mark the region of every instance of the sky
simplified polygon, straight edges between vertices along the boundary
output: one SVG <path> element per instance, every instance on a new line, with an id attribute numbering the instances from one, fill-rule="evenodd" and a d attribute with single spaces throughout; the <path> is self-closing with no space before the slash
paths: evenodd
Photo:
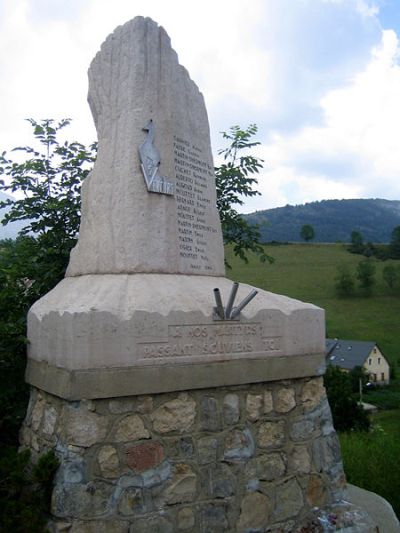
<path id="1" fill-rule="evenodd" d="M 72 123 L 67 132 L 69 139 L 89 143 L 97 138 L 87 101 L 87 70 L 91 61 L 105 39 L 115 28 L 138 15 L 149 16 L 165 28 L 179 57 L 204 95 L 209 117 L 214 156 L 218 164 L 217 150 L 225 146 L 221 133 L 236 124 L 244 128 L 254 123 L 258 126 L 257 140 L 261 143 L 253 153 L 264 160 L 264 168 L 260 174 L 258 189 L 262 195 L 246 200 L 240 211 L 247 212 L 326 199 L 371 198 L 400 199 L 400 0 L 204 0 L 197 2 L 177 0 L 0 0 L 0 152 L 32 142 L 31 128 L 25 119 L 72 118 Z"/>

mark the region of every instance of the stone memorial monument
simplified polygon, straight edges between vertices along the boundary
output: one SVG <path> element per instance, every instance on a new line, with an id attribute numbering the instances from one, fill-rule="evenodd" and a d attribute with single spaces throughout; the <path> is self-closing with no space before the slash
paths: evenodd
<path id="1" fill-rule="evenodd" d="M 65 279 L 31 308 L 28 319 L 29 352 L 26 378 L 32 387 L 30 404 L 20 439 L 37 454 L 53 447 L 61 461 L 52 494 L 52 531 L 91 532 L 148 532 L 295 531 L 308 521 L 312 507 L 323 507 L 341 498 L 344 480 L 339 447 L 323 385 L 325 336 L 323 311 L 317 307 L 244 285 L 238 286 L 224 277 L 224 251 L 218 214 L 208 120 L 203 97 L 173 50 L 166 32 L 150 19 L 139 17 L 118 28 L 106 39 L 89 70 L 89 102 L 98 133 L 98 157 L 92 172 L 83 185 L 82 218 L 78 244 L 72 252 Z"/>

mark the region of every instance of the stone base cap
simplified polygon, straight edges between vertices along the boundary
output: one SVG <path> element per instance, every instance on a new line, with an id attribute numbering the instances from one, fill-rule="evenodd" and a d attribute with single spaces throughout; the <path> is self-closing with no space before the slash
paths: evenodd
<path id="1" fill-rule="evenodd" d="M 155 366 L 119 368 L 109 368 L 72 371 L 29 359 L 26 374 L 27 382 L 47 392 L 68 400 L 95 399 L 167 392 L 246 384 L 323 375 L 325 371 L 325 354 L 312 354 L 295 356 L 272 356 L 260 359 L 244 359 L 192 364 L 179 364 L 168 366 Z"/>
<path id="2" fill-rule="evenodd" d="M 324 311 L 318 307 L 259 289 L 257 295 L 234 320 L 216 318 L 213 310 L 215 305 L 214 289 L 219 288 L 223 303 L 227 305 L 233 282 L 223 277 L 153 274 L 134 274 L 130 275 L 91 275 L 66 278 L 31 308 L 28 317 L 28 359 L 27 382 L 65 399 L 100 398 L 253 383 L 318 375 L 322 372 L 325 343 Z M 237 291 L 237 302 L 242 301 L 254 288 L 242 283 Z"/>

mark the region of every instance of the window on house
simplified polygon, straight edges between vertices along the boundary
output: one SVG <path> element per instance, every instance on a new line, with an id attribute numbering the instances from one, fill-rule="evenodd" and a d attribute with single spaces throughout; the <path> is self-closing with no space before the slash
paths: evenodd
<path id="1" fill-rule="evenodd" d="M 380 364 L 381 360 L 381 358 L 378 358 L 378 364 Z"/>
<path id="2" fill-rule="evenodd" d="M 381 380 L 384 381 L 385 381 L 385 375 L 382 371 L 381 376 Z"/>
<path id="3" fill-rule="evenodd" d="M 369 357 L 369 365 L 371 365 L 372 361 L 371 357 L 370 359 Z"/>
<path id="4" fill-rule="evenodd" d="M 377 382 L 377 374 L 375 373 L 374 372 L 373 377 L 374 382 Z"/>

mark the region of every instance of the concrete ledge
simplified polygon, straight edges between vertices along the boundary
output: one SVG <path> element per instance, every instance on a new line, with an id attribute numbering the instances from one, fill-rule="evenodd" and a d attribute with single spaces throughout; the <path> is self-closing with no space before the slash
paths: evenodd
<path id="1" fill-rule="evenodd" d="M 374 522 L 381 533 L 400 533 L 400 525 L 392 507 L 389 502 L 377 494 L 350 484 L 347 484 L 347 498 L 349 502 L 365 510 Z"/>
<path id="2" fill-rule="evenodd" d="M 26 381 L 32 385 L 52 394 L 68 400 L 94 399 L 158 393 L 214 387 L 237 385 L 324 375 L 325 367 L 324 353 L 310 355 L 265 357 L 261 359 L 240 359 L 210 363 L 177 364 L 166 366 L 156 366 L 117 368 L 109 368 L 70 370 L 29 359 L 26 371 Z"/>

